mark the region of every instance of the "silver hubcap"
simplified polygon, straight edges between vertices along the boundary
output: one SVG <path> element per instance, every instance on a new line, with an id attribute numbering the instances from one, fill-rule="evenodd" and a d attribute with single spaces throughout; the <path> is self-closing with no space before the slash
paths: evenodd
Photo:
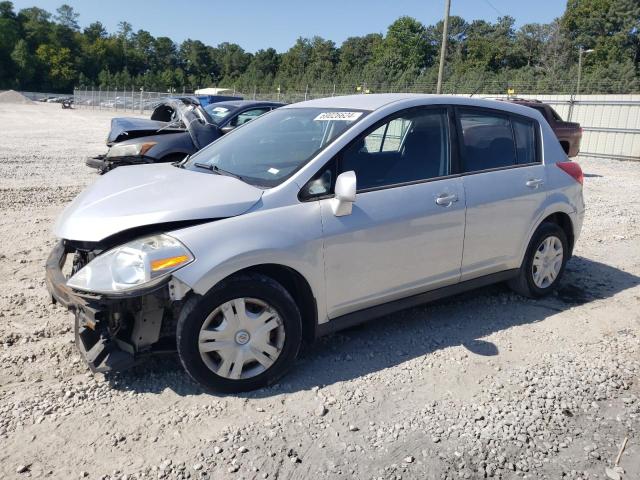
<path id="1" fill-rule="evenodd" d="M 271 367 L 281 353 L 285 338 L 285 332 L 283 322 L 275 310 L 264 301 L 252 298 L 238 298 L 224 303 L 215 309 L 207 318 L 201 327 L 198 344 L 201 357 L 207 367 L 220 376 L 234 380 L 254 377 Z"/>
<path id="2" fill-rule="evenodd" d="M 535 285 L 539 288 L 547 288 L 555 281 L 562 267 L 563 257 L 563 250 L 562 243 L 558 237 L 553 236 L 549 236 L 542 241 L 535 253 L 532 265 L 532 272 Z"/>

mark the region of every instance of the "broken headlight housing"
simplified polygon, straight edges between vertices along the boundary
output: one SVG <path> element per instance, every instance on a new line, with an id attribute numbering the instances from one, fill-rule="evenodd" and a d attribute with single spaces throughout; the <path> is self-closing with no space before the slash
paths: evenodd
<path id="1" fill-rule="evenodd" d="M 156 285 L 172 272 L 192 262 L 194 258 L 190 251 L 179 241 L 166 234 L 160 234 L 135 240 L 114 248 L 96 257 L 71 277 L 67 282 L 68 286 L 77 290 L 98 293 L 118 293 Z"/>
<path id="2" fill-rule="evenodd" d="M 114 157 L 137 156 L 141 156 L 145 155 L 148 150 L 155 146 L 157 142 L 145 142 L 143 143 L 121 144 L 116 144 L 111 147 L 107 152 L 106 157 Z"/>

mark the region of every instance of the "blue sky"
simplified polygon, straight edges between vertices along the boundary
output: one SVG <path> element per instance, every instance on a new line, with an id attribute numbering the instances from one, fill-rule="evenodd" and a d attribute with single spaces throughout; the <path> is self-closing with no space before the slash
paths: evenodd
<path id="1" fill-rule="evenodd" d="M 260 1 L 256 0 L 234 1 L 193 0 L 180 2 L 165 0 L 144 1 L 136 0 L 38 0 L 13 0 L 16 9 L 37 6 L 53 13 L 60 4 L 69 3 L 80 15 L 79 23 L 83 27 L 96 20 L 101 21 L 110 32 L 115 31 L 119 21 L 125 20 L 131 23 L 135 30 L 145 29 L 155 36 L 167 36 L 179 42 L 187 38 L 198 39 L 209 45 L 216 45 L 224 41 L 237 43 L 250 52 L 270 46 L 281 52 L 287 50 L 299 36 L 308 37 L 318 35 L 332 40 L 339 45 L 346 37 L 376 32 L 384 33 L 388 25 L 400 16 L 411 15 L 427 25 L 436 23 L 443 16 L 444 0 L 326 0 L 310 2 L 289 0 Z M 566 0 L 452 0 L 451 13 L 469 20 L 476 19 L 494 20 L 500 15 L 511 15 L 516 19 L 517 25 L 533 22 L 548 22 L 561 15 L 566 7 Z"/>

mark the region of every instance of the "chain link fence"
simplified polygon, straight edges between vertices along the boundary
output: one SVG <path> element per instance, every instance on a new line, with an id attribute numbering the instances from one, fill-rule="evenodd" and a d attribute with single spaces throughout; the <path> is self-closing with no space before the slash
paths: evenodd
<path id="1" fill-rule="evenodd" d="M 156 92 L 146 91 L 133 87 L 125 89 L 111 88 L 78 88 L 74 89 L 73 97 L 75 108 L 87 108 L 97 110 L 129 111 L 133 113 L 137 112 L 141 113 L 152 110 L 167 97 L 175 96 L 180 94 L 173 92 Z"/>
<path id="2" fill-rule="evenodd" d="M 640 95 L 607 95 L 545 94 L 531 92 L 517 96 L 523 98 L 538 99 L 553 106 L 564 120 L 580 122 L 584 132 L 581 151 L 582 155 L 630 160 L 640 160 Z M 194 94 L 190 92 L 150 92 L 134 88 L 121 89 L 117 88 L 80 88 L 74 90 L 74 102 L 76 108 L 84 108 L 137 113 L 142 114 L 151 110 L 167 97 Z M 307 87 L 303 90 L 286 91 L 278 89 L 266 91 L 255 88 L 251 92 L 233 90 L 233 95 L 249 100 L 277 101 L 291 103 L 318 98 L 350 94 L 385 93 L 401 92 L 412 93 L 433 93 L 436 85 L 426 84 L 414 84 L 401 88 L 384 88 L 380 86 L 374 88 L 365 84 L 360 85 L 336 85 L 318 88 Z M 503 98 L 508 96 L 497 86 L 485 85 L 481 92 L 445 92 L 446 94 L 493 98 Z M 529 91 L 523 84 L 519 87 L 512 87 L 514 92 Z"/>

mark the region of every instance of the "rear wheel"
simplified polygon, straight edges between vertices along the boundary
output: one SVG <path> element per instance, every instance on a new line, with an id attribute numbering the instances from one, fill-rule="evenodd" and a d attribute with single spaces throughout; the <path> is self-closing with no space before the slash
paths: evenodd
<path id="1" fill-rule="evenodd" d="M 529 244 L 525 258 L 517 277 L 509 281 L 509 285 L 513 290 L 522 295 L 533 298 L 541 297 L 550 293 L 556 288 L 564 271 L 569 252 L 568 240 L 562 228 L 555 223 L 545 222 L 536 230 Z"/>
<path id="2" fill-rule="evenodd" d="M 177 346 L 180 359 L 185 369 L 193 379 L 209 390 L 219 392 L 239 392 L 264 387 L 278 380 L 292 364 L 297 355 L 301 341 L 301 320 L 298 308 L 291 296 L 280 284 L 268 277 L 260 275 L 243 275 L 225 281 L 208 292 L 204 297 L 191 299 L 184 307 L 177 324 Z"/>

